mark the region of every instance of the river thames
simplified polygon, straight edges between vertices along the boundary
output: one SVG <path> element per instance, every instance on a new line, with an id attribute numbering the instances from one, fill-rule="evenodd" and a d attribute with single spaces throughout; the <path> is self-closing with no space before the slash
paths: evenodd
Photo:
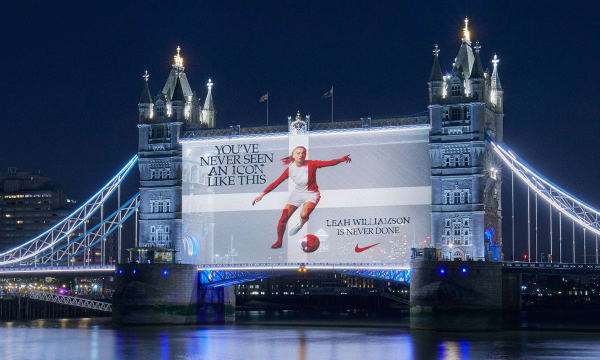
<path id="1" fill-rule="evenodd" d="M 0 323 L 0 358 L 5 360 L 16 359 L 145 359 L 263 359 L 267 360 L 298 359 L 364 360 L 389 359 L 600 359 L 600 325 L 594 327 L 592 318 L 586 326 L 576 326 L 577 322 L 562 322 L 555 326 L 548 326 L 549 322 L 534 320 L 524 320 L 518 329 L 495 331 L 430 331 L 409 329 L 407 319 L 382 319 L 318 316 L 309 317 L 282 313 L 247 312 L 236 314 L 236 322 L 215 326 L 130 327 L 118 328 L 112 326 L 109 318 L 58 319 Z"/>

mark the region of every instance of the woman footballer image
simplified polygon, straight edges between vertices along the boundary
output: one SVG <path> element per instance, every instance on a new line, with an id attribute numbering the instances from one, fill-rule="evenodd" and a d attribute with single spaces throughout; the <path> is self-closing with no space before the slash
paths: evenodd
<path id="1" fill-rule="evenodd" d="M 294 182 L 295 187 L 290 194 L 281 216 L 277 225 L 277 241 L 270 247 L 274 249 L 281 248 L 284 234 L 288 220 L 297 209 L 302 206 L 300 217 L 300 221 L 297 225 L 290 229 L 289 234 L 294 235 L 300 231 L 300 230 L 309 219 L 310 215 L 317 205 L 320 199 L 320 194 L 316 179 L 316 172 L 318 168 L 332 166 L 345 162 L 347 163 L 351 162 L 350 155 L 347 155 L 341 158 L 327 161 L 311 160 L 306 160 L 307 150 L 304 146 L 298 146 L 293 149 L 289 157 L 281 158 L 283 164 L 288 166 L 280 177 L 271 184 L 259 195 L 253 200 L 252 205 L 256 204 L 268 193 L 276 188 L 285 180 L 289 178 Z"/>

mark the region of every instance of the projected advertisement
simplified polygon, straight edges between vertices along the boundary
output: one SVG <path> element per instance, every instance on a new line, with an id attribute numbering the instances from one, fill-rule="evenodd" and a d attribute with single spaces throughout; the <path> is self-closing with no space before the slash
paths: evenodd
<path id="1" fill-rule="evenodd" d="M 218 139 L 191 139 L 183 141 L 183 258 L 184 262 L 202 264 L 314 263 L 333 264 L 386 263 L 408 265 L 411 248 L 430 245 L 430 217 L 431 191 L 427 128 L 388 128 L 339 132 L 315 132 L 308 135 L 278 135 L 258 137 L 237 137 Z"/>

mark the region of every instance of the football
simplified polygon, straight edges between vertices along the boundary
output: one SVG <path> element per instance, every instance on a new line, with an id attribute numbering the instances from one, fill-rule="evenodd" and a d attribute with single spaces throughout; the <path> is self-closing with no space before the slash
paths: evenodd
<path id="1" fill-rule="evenodd" d="M 300 245 L 303 251 L 307 253 L 311 253 L 315 251 L 319 248 L 320 242 L 319 238 L 315 235 L 314 234 L 310 234 L 303 237 L 300 241 Z"/>

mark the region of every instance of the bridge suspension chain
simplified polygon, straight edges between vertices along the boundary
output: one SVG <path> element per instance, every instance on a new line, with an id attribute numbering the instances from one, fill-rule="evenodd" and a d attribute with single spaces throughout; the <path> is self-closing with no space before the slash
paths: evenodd
<path id="1" fill-rule="evenodd" d="M 30 265 L 39 264 L 46 265 L 66 261 L 90 249 L 122 226 L 122 225 L 138 208 L 140 204 L 139 199 L 139 192 L 120 207 L 107 217 L 100 223 L 93 227 L 85 233 L 74 239 L 63 244 L 62 246 L 56 247 L 51 251 L 44 254 L 33 259 L 27 259 L 27 261 L 21 263 L 21 265 Z"/>
<path id="2" fill-rule="evenodd" d="M 0 254 L 0 266 L 14 266 L 30 259 L 31 262 L 35 262 L 36 257 L 49 251 L 54 253 L 54 248 L 64 242 L 68 242 L 73 233 L 87 221 L 92 215 L 96 211 L 102 206 L 106 200 L 120 185 L 137 162 L 138 156 L 136 155 L 131 158 L 119 172 L 94 195 L 68 216 L 49 229 L 30 240 L 14 248 Z"/>
<path id="3" fill-rule="evenodd" d="M 587 230 L 597 235 L 600 235 L 600 211 L 592 207 L 581 200 L 570 194 L 551 182 L 540 174 L 506 147 L 502 145 L 497 144 L 490 139 L 488 139 L 492 146 L 495 153 L 511 171 L 527 184 L 528 188 L 532 190 L 559 211 L 559 214 L 566 216 Z"/>

